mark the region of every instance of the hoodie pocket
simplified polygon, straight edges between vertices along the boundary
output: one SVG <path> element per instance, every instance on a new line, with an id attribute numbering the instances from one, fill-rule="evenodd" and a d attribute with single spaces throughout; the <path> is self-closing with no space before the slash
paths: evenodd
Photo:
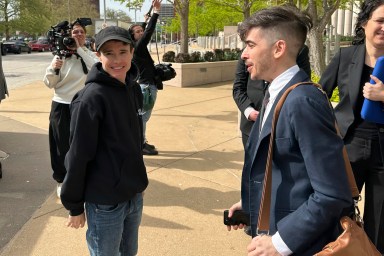
<path id="1" fill-rule="evenodd" d="M 141 157 L 137 157 L 135 161 L 132 157 L 125 159 L 120 170 L 120 175 L 119 180 L 116 186 L 116 190 L 124 196 L 124 197 L 131 198 L 136 194 L 144 191 L 148 184 L 148 180 L 145 165 Z"/>

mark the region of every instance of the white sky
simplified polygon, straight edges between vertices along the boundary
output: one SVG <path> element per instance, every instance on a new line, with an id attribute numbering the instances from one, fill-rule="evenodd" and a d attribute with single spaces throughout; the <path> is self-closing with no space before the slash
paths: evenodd
<path id="1" fill-rule="evenodd" d="M 132 19 L 132 21 L 135 21 L 135 11 L 133 10 L 129 10 L 125 5 L 120 3 L 121 2 L 116 2 L 113 0 L 100 0 L 100 13 L 103 14 L 104 12 L 104 1 L 105 3 L 105 7 L 117 10 L 121 10 L 128 14 Z M 144 14 L 147 13 L 150 8 L 152 0 L 145 0 L 142 8 L 141 9 L 136 11 L 136 20 L 137 22 L 144 21 Z"/>

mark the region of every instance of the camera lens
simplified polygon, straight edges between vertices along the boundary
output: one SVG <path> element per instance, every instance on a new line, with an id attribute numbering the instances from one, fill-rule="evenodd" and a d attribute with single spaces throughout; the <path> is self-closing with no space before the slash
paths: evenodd
<path id="1" fill-rule="evenodd" d="M 69 37 L 65 37 L 64 39 L 63 37 L 63 44 L 67 47 L 72 48 L 76 47 L 76 42 L 74 38 Z"/>

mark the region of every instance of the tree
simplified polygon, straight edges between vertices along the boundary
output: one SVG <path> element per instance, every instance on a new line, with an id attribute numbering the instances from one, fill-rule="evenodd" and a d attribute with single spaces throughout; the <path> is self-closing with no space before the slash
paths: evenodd
<path id="1" fill-rule="evenodd" d="M 10 30 L 14 27 L 15 23 L 14 20 L 20 12 L 20 1 L 12 0 L 1 0 L 0 3 L 0 16 L 2 20 L 2 28 L 4 32 L 7 39 L 9 39 L 10 35 Z"/>
<path id="2" fill-rule="evenodd" d="M 242 13 L 243 17 L 243 19 L 249 18 L 252 10 L 254 11 L 262 8 L 268 5 L 268 1 L 262 0 L 242 0 L 244 1 L 236 0 L 206 0 L 206 2 L 209 2 L 214 4 L 218 6 L 222 6 L 223 7 L 231 10 L 232 11 Z"/>
<path id="3" fill-rule="evenodd" d="M 108 19 L 117 20 L 121 20 L 127 22 L 131 22 L 132 20 L 124 11 L 120 10 L 116 10 L 109 8 L 107 8 L 106 11 L 106 18 Z"/>
<path id="4" fill-rule="evenodd" d="M 95 6 L 90 6 L 88 2 L 81 0 L 4 0 L 0 0 L 0 30 L 4 31 L 5 35 L 7 39 L 18 30 L 25 35 L 43 35 L 54 25 L 64 20 L 71 22 L 73 22 L 76 18 L 83 17 L 95 18 L 99 16 Z"/>
<path id="5" fill-rule="evenodd" d="M 179 15 L 181 24 L 180 41 L 180 52 L 183 53 L 188 53 L 188 30 L 189 12 L 189 8 L 190 0 L 174 0 L 174 4 L 175 12 Z"/>
<path id="6" fill-rule="evenodd" d="M 175 9 L 175 11 L 180 18 L 180 23 L 181 27 L 180 38 L 181 45 L 180 50 L 181 53 L 188 53 L 188 28 L 189 8 L 190 0 L 167 0 L 167 2 L 173 4 Z M 145 0 L 130 0 L 126 4 L 126 0 L 115 0 L 116 2 L 125 3 L 126 7 L 130 8 L 134 8 L 139 6 L 141 7 L 144 1 Z"/>
<path id="7" fill-rule="evenodd" d="M 189 36 L 194 35 L 194 37 L 211 35 L 216 36 L 218 35 L 218 32 L 223 30 L 224 26 L 237 25 L 242 19 L 242 14 L 239 12 L 235 12 L 227 8 L 223 7 L 211 2 L 202 3 L 202 1 L 192 1 L 190 4 L 189 31 Z"/>
<path id="8" fill-rule="evenodd" d="M 75 21 L 78 18 L 99 18 L 99 14 L 96 9 L 96 6 L 88 4 L 89 2 L 82 0 L 46 0 L 50 2 L 50 26 L 54 25 L 64 20 L 66 20 L 71 23 Z M 95 32 L 90 30 L 94 27 L 87 27 L 87 34 L 91 35 Z"/>
<path id="9" fill-rule="evenodd" d="M 299 2 L 299 8 L 308 12 L 312 19 L 313 25 L 311 30 L 308 35 L 308 39 L 310 52 L 313 71 L 319 76 L 322 74 L 326 67 L 325 62 L 325 50 L 323 44 L 323 33 L 326 27 L 326 25 L 330 23 L 332 14 L 343 4 L 348 1 L 338 0 L 308 0 L 307 4 Z M 297 1 L 291 1 L 288 2 L 292 4 L 298 4 Z"/>
<path id="10" fill-rule="evenodd" d="M 14 19 L 14 24 L 16 29 L 23 32 L 24 34 L 29 36 L 37 34 L 38 35 L 42 35 L 46 33 L 48 29 L 49 23 L 49 19 L 50 13 L 48 8 L 46 8 L 46 0 L 34 0 L 30 1 L 26 0 L 21 1 L 19 18 Z"/>

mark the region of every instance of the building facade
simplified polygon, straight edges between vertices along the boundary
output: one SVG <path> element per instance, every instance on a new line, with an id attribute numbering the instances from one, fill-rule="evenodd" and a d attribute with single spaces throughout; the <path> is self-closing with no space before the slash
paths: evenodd
<path id="1" fill-rule="evenodd" d="M 100 16 L 100 1 L 98 0 L 89 0 L 91 5 L 93 5 L 97 8 L 96 9 Z"/>

